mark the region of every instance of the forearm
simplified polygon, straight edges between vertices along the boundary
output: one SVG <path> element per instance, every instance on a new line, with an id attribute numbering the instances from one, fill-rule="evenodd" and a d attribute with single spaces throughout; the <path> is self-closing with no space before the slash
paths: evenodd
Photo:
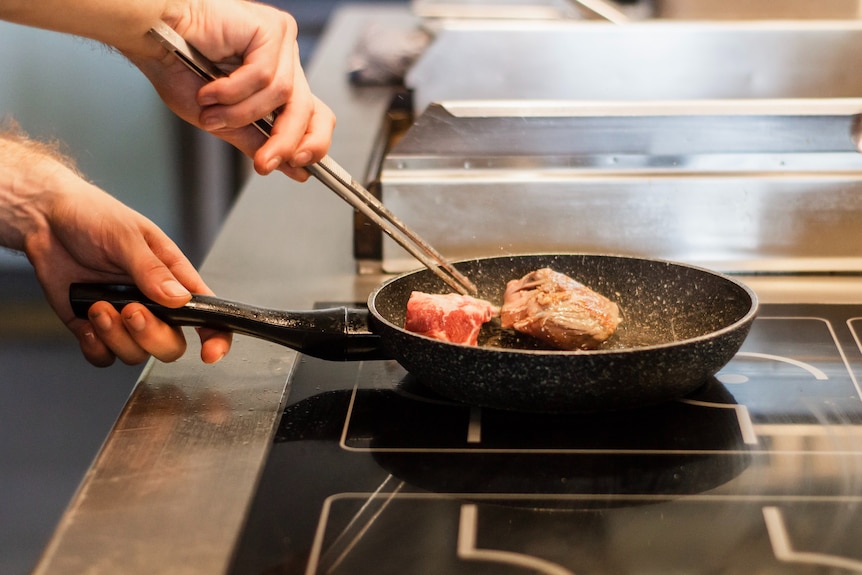
<path id="1" fill-rule="evenodd" d="M 70 161 L 62 156 L 50 145 L 30 140 L 17 130 L 0 131 L 0 245 L 19 251 L 26 251 L 27 240 L 49 225 L 47 219 L 52 191 L 59 187 L 54 183 L 58 178 L 69 177 L 75 173 Z"/>
<path id="2" fill-rule="evenodd" d="M 190 0 L 3 0 L 0 4 L 0 19 L 21 24 L 73 34 L 97 40 L 115 47 L 124 53 L 145 54 L 156 49 L 146 37 L 147 32 L 160 18 L 168 21 L 178 18 L 186 10 Z"/>

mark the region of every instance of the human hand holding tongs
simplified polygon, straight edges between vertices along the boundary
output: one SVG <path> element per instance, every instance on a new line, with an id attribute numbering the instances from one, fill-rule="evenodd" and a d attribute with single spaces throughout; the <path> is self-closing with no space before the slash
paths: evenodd
<path id="1" fill-rule="evenodd" d="M 470 280 L 451 265 L 440 253 L 402 222 L 375 197 L 361 185 L 342 167 L 327 155 L 318 162 L 304 168 L 353 207 L 379 226 L 382 230 L 448 285 L 461 294 L 477 294 L 477 288 Z M 208 82 L 227 75 L 184 39 L 166 23 L 160 23 L 150 30 L 150 34 L 201 78 Z M 274 112 L 256 121 L 253 125 L 266 136 L 270 138 L 275 116 Z"/>

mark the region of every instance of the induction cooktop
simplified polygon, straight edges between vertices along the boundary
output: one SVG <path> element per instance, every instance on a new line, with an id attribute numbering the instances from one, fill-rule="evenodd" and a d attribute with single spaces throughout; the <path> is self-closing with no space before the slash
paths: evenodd
<path id="1" fill-rule="evenodd" d="M 235 574 L 517 574 L 791 573 L 822 574 L 862 572 L 862 411 L 858 378 L 862 371 L 862 306 L 764 304 L 747 340 L 733 360 L 693 394 L 660 405 L 611 413 L 543 414 L 498 411 L 457 404 L 434 394 L 393 361 L 338 363 L 303 357 L 291 381 L 286 407 L 232 566 Z"/>

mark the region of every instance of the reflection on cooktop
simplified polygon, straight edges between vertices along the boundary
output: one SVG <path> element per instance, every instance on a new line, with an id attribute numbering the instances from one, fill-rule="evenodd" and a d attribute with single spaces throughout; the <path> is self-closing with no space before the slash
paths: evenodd
<path id="1" fill-rule="evenodd" d="M 380 451 L 445 452 L 521 451 L 554 453 L 598 451 L 619 453 L 690 450 L 746 450 L 746 443 L 755 443 L 751 421 L 744 406 L 738 405 L 724 386 L 713 380 L 685 399 L 638 410 L 593 414 L 533 414 L 474 408 L 447 402 L 424 391 L 408 374 L 391 390 L 354 389 L 342 440 L 345 449 Z"/>
<path id="2" fill-rule="evenodd" d="M 717 501 L 695 497 L 646 505 L 588 510 L 572 513 L 546 513 L 513 506 L 492 506 L 439 497 L 401 495 L 365 497 L 349 494 L 330 497 L 323 508 L 319 530 L 306 574 L 364 574 L 372 564 L 374 574 L 422 573 L 429 575 L 535 573 L 550 575 L 648 573 L 845 573 L 862 571 L 862 549 L 857 543 L 862 533 L 859 500 L 850 505 L 831 502 L 764 501 L 754 505 L 744 500 Z M 394 561 L 380 562 L 382 555 Z"/>
<path id="3" fill-rule="evenodd" d="M 765 305 L 738 355 L 712 379 L 684 398 L 647 408 L 609 413 L 544 415 L 473 408 L 436 396 L 395 362 L 336 363 L 304 358 L 293 377 L 286 407 L 236 558 L 234 573 L 428 573 L 597 573 L 842 573 L 862 570 L 862 553 L 856 543 L 862 534 L 862 401 L 857 378 L 862 371 L 862 306 Z"/>

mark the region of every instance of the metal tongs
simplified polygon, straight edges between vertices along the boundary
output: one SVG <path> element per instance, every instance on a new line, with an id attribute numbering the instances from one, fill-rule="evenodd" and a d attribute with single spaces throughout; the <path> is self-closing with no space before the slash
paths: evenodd
<path id="1" fill-rule="evenodd" d="M 361 185 L 342 167 L 327 155 L 315 164 L 309 165 L 305 169 L 353 207 L 374 222 L 388 235 L 448 285 L 459 293 L 475 295 L 478 290 L 470 280 L 456 269 L 438 252 L 415 232 L 402 222 L 375 197 Z M 189 68 L 207 82 L 228 75 L 186 41 L 167 24 L 161 22 L 148 32 L 169 51 L 173 53 Z M 254 122 L 254 126 L 269 138 L 277 114 L 274 112 Z"/>
<path id="2" fill-rule="evenodd" d="M 626 23 L 630 20 L 627 15 L 619 9 L 613 1 L 601 0 L 570 0 L 572 4 L 582 7 L 614 24 L 622 24 Z"/>

